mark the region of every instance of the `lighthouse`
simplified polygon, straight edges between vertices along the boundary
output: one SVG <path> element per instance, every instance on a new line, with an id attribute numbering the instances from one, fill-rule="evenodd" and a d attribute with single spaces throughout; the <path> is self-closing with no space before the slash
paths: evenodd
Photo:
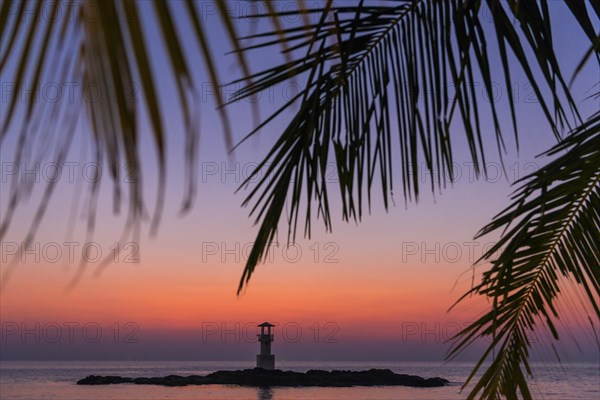
<path id="1" fill-rule="evenodd" d="M 257 326 L 261 328 L 260 332 L 257 336 L 260 343 L 260 353 L 257 357 L 257 368 L 272 370 L 275 368 L 275 356 L 271 352 L 271 344 L 273 340 L 272 328 L 275 326 L 267 322 L 265 322 Z"/>

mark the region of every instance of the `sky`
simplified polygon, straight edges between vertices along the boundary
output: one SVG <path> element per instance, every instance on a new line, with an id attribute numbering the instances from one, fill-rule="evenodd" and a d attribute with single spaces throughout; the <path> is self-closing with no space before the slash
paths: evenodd
<path id="1" fill-rule="evenodd" d="M 32 195 L 18 210 L 9 233 L 2 243 L 2 270 L 17 265 L 9 282 L 3 282 L 0 304 L 2 331 L 0 358 L 42 360 L 252 360 L 258 349 L 255 337 L 257 324 L 266 321 L 276 323 L 274 353 L 281 360 L 443 360 L 450 337 L 490 306 L 473 298 L 448 311 L 486 264 L 473 271 L 472 266 L 499 237 L 492 235 L 474 240 L 475 234 L 510 202 L 511 183 L 537 169 L 545 161 L 537 156 L 555 143 L 524 74 L 513 64 L 513 89 L 522 140 L 518 154 L 510 132 L 507 136 L 506 173 L 501 170 L 494 146 L 489 146 L 488 179 L 476 179 L 460 134 L 456 134 L 456 182 L 441 192 L 424 192 L 418 204 L 405 204 L 398 181 L 393 204 L 386 213 L 381 199 L 375 196 L 371 213 L 359 223 L 342 222 L 339 197 L 332 196 L 333 232 L 328 234 L 317 222 L 310 238 L 302 238 L 287 248 L 284 228 L 267 261 L 258 267 L 246 290 L 239 297 L 235 292 L 257 229 L 248 209 L 240 206 L 248 191 L 235 192 L 283 129 L 291 114 L 283 115 L 228 156 L 211 86 L 187 24 L 177 26 L 189 52 L 201 99 L 198 109 L 201 125 L 198 167 L 198 193 L 193 210 L 182 216 L 179 212 L 185 189 L 184 144 L 177 100 L 157 29 L 146 30 L 159 86 L 160 101 L 167 117 L 168 139 L 167 192 L 165 209 L 157 236 L 151 237 L 146 223 L 139 239 L 127 241 L 123 249 L 115 250 L 124 228 L 125 217 L 112 214 L 112 189 L 105 169 L 98 205 L 98 221 L 93 239 L 85 236 L 85 202 L 89 193 L 89 176 L 95 172 L 87 126 L 82 118 L 65 165 L 61 166 L 60 181 L 31 250 L 15 262 L 11 256 L 26 234 L 45 185 L 56 167 L 48 160 L 40 162 Z M 568 78 L 587 49 L 585 36 L 575 28 L 571 17 L 558 2 L 552 2 L 554 45 Z M 199 2 L 223 83 L 241 77 L 218 15 L 207 1 Z M 577 337 L 581 348 L 565 343 L 563 360 L 598 360 L 598 346 L 574 315 L 565 315 L 566 333 Z M 587 98 L 599 80 L 597 65 L 586 66 L 571 88 L 584 116 L 590 115 L 599 104 Z M 2 147 L 2 188 L 0 210 L 5 216 L 17 134 L 13 128 Z M 156 153 L 147 133 L 141 145 L 149 210 L 154 207 Z M 228 106 L 236 142 L 253 128 L 252 108 L 247 100 Z M 258 102 L 263 118 L 297 90 L 292 82 L 262 94 Z M 274 50 L 249 54 L 252 69 L 259 70 L 283 61 Z M 82 279 L 73 289 L 66 290 L 83 255 L 91 261 Z M 497 104 L 509 133 L 507 95 L 499 89 Z M 231 2 L 233 15 L 247 15 L 254 10 L 245 2 Z M 254 28 L 245 20 L 235 24 L 240 33 L 269 27 L 263 23 Z M 3 76 L 1 97 L 3 110 L 12 95 Z M 152 27 L 151 11 L 142 5 L 143 22 Z M 114 260 L 107 268 L 97 268 L 106 254 Z M 330 185 L 333 194 L 338 181 L 332 164 Z M 463 357 L 472 360 L 484 342 Z M 419 181 L 427 188 L 431 177 L 424 173 Z M 500 62 L 492 44 L 492 64 Z M 487 101 L 482 87 L 477 87 L 478 96 Z M 144 112 L 139 124 L 149 127 Z M 237 87 L 224 87 L 227 97 Z M 45 88 L 57 83 L 48 79 Z M 176 18 L 185 18 L 175 8 Z"/>

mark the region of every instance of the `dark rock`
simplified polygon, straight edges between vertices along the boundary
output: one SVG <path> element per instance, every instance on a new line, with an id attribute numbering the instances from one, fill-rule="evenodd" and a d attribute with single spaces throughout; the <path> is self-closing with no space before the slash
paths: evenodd
<path id="1" fill-rule="evenodd" d="M 78 381 L 77 384 L 86 385 L 104 385 L 109 384 L 130 383 L 134 382 L 132 378 L 127 378 L 116 376 L 99 376 L 91 375 L 87 377 Z"/>
<path id="2" fill-rule="evenodd" d="M 101 376 L 91 375 L 78 381 L 77 385 L 99 385 L 127 383 L 172 386 L 219 384 L 231 384 L 243 386 L 262 387 L 280 386 L 291 387 L 309 386 L 330 387 L 371 386 L 400 386 L 423 387 L 438 387 L 447 385 L 449 381 L 438 377 L 428 379 L 413 375 L 397 374 L 388 369 L 372 369 L 365 371 L 345 371 L 335 370 L 331 371 L 317 370 L 310 370 L 305 373 L 277 370 L 268 370 L 257 368 L 233 371 L 219 371 L 203 376 L 193 375 L 185 377 L 174 375 L 150 378 L 131 378 L 115 376 Z"/>

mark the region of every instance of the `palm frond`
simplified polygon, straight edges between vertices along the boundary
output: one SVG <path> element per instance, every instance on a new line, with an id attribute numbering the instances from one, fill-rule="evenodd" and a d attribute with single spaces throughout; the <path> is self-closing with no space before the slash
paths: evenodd
<path id="1" fill-rule="evenodd" d="M 106 0 L 17 2 L 3 1 L 0 10 L 0 41 L 2 45 L 0 68 L 3 83 L 11 84 L 13 91 L 2 113 L 0 137 L 3 142 L 10 136 L 17 140 L 14 163 L 18 171 L 13 176 L 6 210 L 0 225 L 0 240 L 4 238 L 12 224 L 16 210 L 31 194 L 31 183 L 19 180 L 20 170 L 41 161 L 54 162 L 64 161 L 73 140 L 70 128 L 81 121 L 91 134 L 94 162 L 109 172 L 113 187 L 114 211 L 119 214 L 124 202 L 128 201 L 124 237 L 139 230 L 141 220 L 147 216 L 143 182 L 149 179 L 158 181 L 154 211 L 152 215 L 151 232 L 156 232 L 163 210 L 166 176 L 166 150 L 169 134 L 165 121 L 165 105 L 161 104 L 155 60 L 150 56 L 149 48 L 160 44 L 149 43 L 149 32 L 154 24 L 158 27 L 167 64 L 170 68 L 180 107 L 186 140 L 185 152 L 187 185 L 183 200 L 182 211 L 190 210 L 197 189 L 196 164 L 199 132 L 198 109 L 198 76 L 190 67 L 190 55 L 183 47 L 184 42 L 178 25 L 187 23 L 207 68 L 208 78 L 216 88 L 221 84 L 211 48 L 201 22 L 200 8 L 190 0 L 181 3 L 184 18 L 175 20 L 173 8 L 181 5 L 160 1 L 147 2 Z M 140 127 L 144 111 L 148 114 L 150 133 L 156 151 L 157 177 L 149 177 L 142 165 Z M 25 240 L 25 246 L 33 240 L 56 185 L 49 181 Z M 90 237 L 94 230 L 100 182 L 95 179 L 90 185 L 87 230 Z M 58 97 L 56 102 L 36 100 L 49 82 L 76 92 Z M 214 0 L 227 26 L 227 36 L 236 44 L 238 34 L 224 0 Z M 232 138 L 227 109 L 221 107 L 224 101 L 217 90 L 216 101 L 223 125 L 225 142 L 232 148 Z M 239 52 L 238 60 L 245 74 L 250 74 L 244 53 Z M 121 176 L 125 167 L 131 175 L 127 182 Z M 34 93 L 25 98 L 23 92 Z M 91 17 L 88 13 L 90 9 L 95 11 Z"/>
<path id="2" fill-rule="evenodd" d="M 292 77 L 305 80 L 303 88 L 295 98 L 283 105 L 246 137 L 252 136 L 261 128 L 296 103 L 300 107 L 263 161 L 245 183 L 258 181 L 243 204 L 254 204 L 251 212 L 260 228 L 238 289 L 242 289 L 265 254 L 269 243 L 275 236 L 285 203 L 289 200 L 288 241 L 294 241 L 297 230 L 301 203 L 307 205 L 304 220 L 305 235 L 310 235 L 313 201 L 327 231 L 332 229 L 324 173 L 328 160 L 333 157 L 336 165 L 344 220 L 360 220 L 366 207 L 370 210 L 374 184 L 379 181 L 385 209 L 393 198 L 393 154 L 397 154 L 405 201 L 418 200 L 420 164 L 433 176 L 430 190 L 442 189 L 452 177 L 453 143 L 459 133 L 450 126 L 462 125 L 476 175 L 485 175 L 486 154 L 482 115 L 491 115 L 494 134 L 500 156 L 505 150 L 501 119 L 493 101 L 484 104 L 476 98 L 475 83 L 480 80 L 488 97 L 493 98 L 493 82 L 505 82 L 514 133 L 517 138 L 517 114 L 512 97 L 509 55 L 514 58 L 529 80 L 555 137 L 560 138 L 563 129 L 581 121 L 553 51 L 549 12 L 546 2 L 487 1 L 494 20 L 494 30 L 483 29 L 481 2 L 445 1 L 399 1 L 382 2 L 361 1 L 358 5 L 325 3 L 324 7 L 301 11 L 320 17 L 318 22 L 308 26 L 283 28 L 242 38 L 262 41 L 241 49 L 247 51 L 274 46 L 285 40 L 289 60 L 252 75 L 253 82 L 238 91 L 236 99 L 251 96 Z M 487 42 L 488 35 L 497 40 L 502 68 L 491 68 Z M 588 28 L 583 9 L 573 6 L 584 29 Z M 276 13 L 279 17 L 299 14 L 300 10 Z M 259 179 L 261 172 L 268 165 L 269 179 Z M 529 48 L 536 55 L 535 61 L 525 55 Z M 518 21 L 519 31 L 512 25 L 511 17 Z M 455 95 L 447 89 L 454 86 Z"/>
<path id="3" fill-rule="evenodd" d="M 516 192 L 513 203 L 480 232 L 479 237 L 501 229 L 505 231 L 500 241 L 482 257 L 492 262 L 492 267 L 483 274 L 482 281 L 466 295 L 484 295 L 493 305 L 492 309 L 455 336 L 457 340 L 449 353 L 450 357 L 456 356 L 480 337 L 489 336 L 493 339 L 466 383 L 470 382 L 485 360 L 496 351 L 492 362 L 472 389 L 469 398 L 497 399 L 501 397 L 506 399 L 531 398 L 527 384 L 527 375 L 532 375 L 529 364 L 530 338 L 536 329 L 548 328 L 555 340 L 560 338 L 556 324 L 559 318 L 557 303 L 561 301 L 560 283 L 562 278 L 573 280 L 588 299 L 593 311 L 591 318 L 600 321 L 598 302 L 600 294 L 600 155 L 600 112 L 545 154 L 549 156 L 560 156 L 533 174 L 524 178 L 520 189 Z"/>

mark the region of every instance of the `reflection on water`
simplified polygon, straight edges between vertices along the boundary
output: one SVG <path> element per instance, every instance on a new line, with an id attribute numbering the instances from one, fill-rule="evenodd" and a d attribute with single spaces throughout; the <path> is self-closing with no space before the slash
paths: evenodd
<path id="1" fill-rule="evenodd" d="M 258 388 L 257 391 L 257 399 L 260 400 L 272 400 L 274 399 L 272 390 L 271 389 L 267 387 L 262 387 L 264 388 Z"/>
<path id="2" fill-rule="evenodd" d="M 221 400 L 292 400 L 321 399 L 366 400 L 464 400 L 467 394 L 459 392 L 460 386 L 471 372 L 472 363 L 444 363 L 342 362 L 279 362 L 282 369 L 304 372 L 310 369 L 337 369 L 360 370 L 372 368 L 389 369 L 398 373 L 409 373 L 426 377 L 441 376 L 451 381 L 455 385 L 438 388 L 382 387 L 303 387 L 295 388 L 287 387 L 263 388 L 243 387 L 232 385 L 207 385 L 179 387 L 144 385 L 125 385 L 83 386 L 74 384 L 79 379 L 90 374 L 132 376 L 201 375 L 217 370 L 253 368 L 252 362 L 201 362 L 197 361 L 173 362 L 67 362 L 20 362 L 2 360 L 0 364 L 0 399 L 5 400 L 47 400 L 51 399 L 70 400 L 114 400 L 133 399 L 156 400 L 188 400 L 192 399 Z M 550 400 L 581 400 L 600 399 L 598 364 L 581 364 L 573 363 L 560 366 L 553 364 L 533 364 L 537 379 L 532 382 L 532 397 Z"/>

